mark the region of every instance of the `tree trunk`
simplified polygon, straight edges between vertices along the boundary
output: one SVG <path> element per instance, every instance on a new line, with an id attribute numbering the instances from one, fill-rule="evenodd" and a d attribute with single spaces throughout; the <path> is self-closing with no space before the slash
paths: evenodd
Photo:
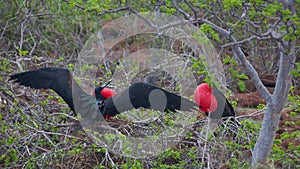
<path id="1" fill-rule="evenodd" d="M 270 156 L 271 151 L 274 139 L 279 121 L 280 115 L 282 108 L 280 108 L 272 103 L 267 103 L 266 112 L 265 111 L 262 127 L 257 141 L 254 148 L 252 156 L 253 156 L 252 163 L 253 168 L 259 164 L 266 165 L 267 158 Z"/>
<path id="2" fill-rule="evenodd" d="M 274 92 L 270 99 L 267 103 L 266 112 L 265 112 L 261 130 L 257 141 L 254 148 L 252 156 L 252 167 L 255 168 L 261 165 L 267 165 L 267 159 L 270 155 L 272 148 L 274 139 L 277 129 L 281 112 L 286 102 L 290 86 L 291 86 L 292 76 L 290 73 L 294 66 L 295 58 L 294 53 L 295 55 L 295 42 L 291 42 L 289 45 L 289 53 L 287 54 L 284 53 L 285 49 L 280 43 L 279 47 L 281 51 L 280 54 L 280 59 L 279 72 L 278 72 L 276 84 Z"/>

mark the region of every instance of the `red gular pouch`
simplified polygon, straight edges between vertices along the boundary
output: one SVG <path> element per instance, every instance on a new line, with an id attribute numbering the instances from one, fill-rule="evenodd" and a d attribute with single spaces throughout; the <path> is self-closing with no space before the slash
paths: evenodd
<path id="1" fill-rule="evenodd" d="M 111 89 L 107 88 L 103 88 L 100 93 L 102 97 L 103 96 L 106 100 L 107 99 L 111 97 L 116 94 L 115 91 L 114 91 Z M 95 91 L 92 91 L 92 96 L 95 96 Z"/>
<path id="2" fill-rule="evenodd" d="M 217 108 L 218 104 L 216 99 L 214 95 L 212 93 L 212 88 L 206 83 L 201 83 L 196 89 L 194 93 L 194 102 L 199 105 L 199 110 L 203 112 L 214 112 Z"/>
<path id="3" fill-rule="evenodd" d="M 111 89 L 107 88 L 103 88 L 101 91 L 101 95 L 105 98 L 107 99 L 111 97 L 116 94 L 115 91 L 114 91 Z"/>

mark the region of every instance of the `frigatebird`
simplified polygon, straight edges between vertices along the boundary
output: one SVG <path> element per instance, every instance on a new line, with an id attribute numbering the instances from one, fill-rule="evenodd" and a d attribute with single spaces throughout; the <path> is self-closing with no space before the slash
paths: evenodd
<path id="1" fill-rule="evenodd" d="M 134 83 L 122 91 L 117 93 L 107 87 L 107 85 L 95 88 L 94 94 L 90 95 L 84 92 L 79 86 L 73 78 L 69 70 L 60 68 L 42 68 L 40 69 L 24 72 L 12 75 L 9 80 L 12 80 L 18 84 L 36 89 L 52 89 L 65 101 L 74 113 L 78 112 L 83 118 L 100 119 L 101 115 L 107 119 L 125 111 L 142 107 L 147 109 L 151 109 L 161 111 L 169 111 L 173 112 L 177 110 L 187 111 L 194 110 L 199 110 L 205 112 L 209 117 L 216 118 L 235 116 L 235 112 L 232 106 L 228 101 L 220 90 L 214 86 L 210 88 L 207 83 L 200 84 L 195 91 L 194 96 L 194 102 L 191 101 L 176 94 L 172 93 L 150 83 L 142 82 Z"/>

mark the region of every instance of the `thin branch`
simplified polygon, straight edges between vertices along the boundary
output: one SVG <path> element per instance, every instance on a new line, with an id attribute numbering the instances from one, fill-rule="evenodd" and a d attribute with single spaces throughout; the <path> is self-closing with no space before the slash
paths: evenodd
<path id="1" fill-rule="evenodd" d="M 191 4 L 186 0 L 183 1 L 189 6 L 189 7 L 193 12 L 194 17 L 193 15 L 194 19 L 192 20 L 196 20 L 197 18 L 197 13 L 195 9 L 193 8 L 192 4 Z"/>
<path id="2" fill-rule="evenodd" d="M 267 109 L 265 108 L 258 110 L 250 114 L 243 115 L 239 116 L 236 117 L 236 119 L 244 118 L 257 116 L 261 114 L 264 114 L 265 110 Z"/>
<path id="3" fill-rule="evenodd" d="M 296 58 L 295 55 L 294 57 L 295 51 L 296 41 L 294 41 L 290 44 L 289 49 L 289 53 L 287 54 L 284 52 L 288 49 L 284 48 L 283 48 L 282 44 L 279 44 L 280 52 L 280 62 L 279 69 L 276 81 L 276 84 L 273 95 L 274 95 L 275 103 L 277 104 L 282 102 L 282 100 L 285 100 L 286 100 L 289 88 L 290 88 L 292 80 L 292 75 L 288 73 L 292 70 L 294 66 L 290 65 L 295 62 Z M 285 103 L 285 101 L 284 102 L 282 105 Z"/>
<path id="4" fill-rule="evenodd" d="M 176 0 L 172 0 L 173 7 L 174 6 L 177 10 L 177 11 L 184 15 L 186 18 L 190 18 L 190 15 L 179 7 L 176 2 Z"/>
<path id="5" fill-rule="evenodd" d="M 129 10 L 129 6 L 123 6 L 125 7 L 115 8 L 116 9 L 103 10 L 103 12 L 97 14 L 97 16 L 99 16 L 110 13 L 116 13 L 122 11 Z"/>
<path id="6" fill-rule="evenodd" d="M 251 36 L 251 37 L 244 39 L 240 41 L 233 42 L 225 44 L 226 45 L 221 46 L 221 48 L 224 48 L 233 46 L 237 45 L 238 46 L 242 44 L 247 43 L 253 40 L 268 40 L 273 38 L 271 37 L 265 37 Z"/>

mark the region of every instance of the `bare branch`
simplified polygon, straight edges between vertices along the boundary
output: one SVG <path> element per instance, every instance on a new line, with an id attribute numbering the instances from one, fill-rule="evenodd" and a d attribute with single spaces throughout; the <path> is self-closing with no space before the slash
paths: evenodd
<path id="1" fill-rule="evenodd" d="M 243 65 L 250 76 L 256 88 L 262 96 L 267 103 L 271 98 L 271 94 L 270 93 L 264 85 L 259 77 L 257 72 L 251 63 L 250 63 L 241 49 L 241 48 L 236 45 L 235 44 L 232 48 L 234 53 L 236 53 L 237 56 L 241 62 L 242 66 Z"/>
<path id="2" fill-rule="evenodd" d="M 186 18 L 190 18 L 190 15 L 179 7 L 176 2 L 176 0 L 172 0 L 173 7 L 174 6 L 177 10 L 177 11 L 184 15 Z"/>
<path id="3" fill-rule="evenodd" d="M 273 38 L 271 37 L 265 37 L 251 36 L 251 37 L 244 39 L 240 41 L 228 43 L 220 47 L 223 48 L 229 47 L 237 45 L 238 46 L 249 42 L 253 40 L 268 40 Z"/>
<path id="4" fill-rule="evenodd" d="M 197 12 L 196 11 L 190 3 L 186 0 L 184 0 L 184 1 L 189 7 L 192 11 L 194 16 L 193 15 L 194 19 L 192 20 L 196 20 L 197 18 Z"/>
<path id="5" fill-rule="evenodd" d="M 293 69 L 293 66 L 292 66 L 296 59 L 295 55 L 294 57 L 295 51 L 295 49 L 296 41 L 293 41 L 290 45 L 290 49 L 288 54 L 285 53 L 286 49 L 281 46 L 280 47 L 280 64 L 278 73 L 277 78 L 275 89 L 273 95 L 274 95 L 273 99 L 275 99 L 275 103 L 277 103 L 277 104 L 284 101 L 285 102 L 281 105 L 283 106 L 286 101 L 287 100 L 282 98 L 287 98 L 288 91 L 291 85 L 292 75 L 288 73 Z"/>

